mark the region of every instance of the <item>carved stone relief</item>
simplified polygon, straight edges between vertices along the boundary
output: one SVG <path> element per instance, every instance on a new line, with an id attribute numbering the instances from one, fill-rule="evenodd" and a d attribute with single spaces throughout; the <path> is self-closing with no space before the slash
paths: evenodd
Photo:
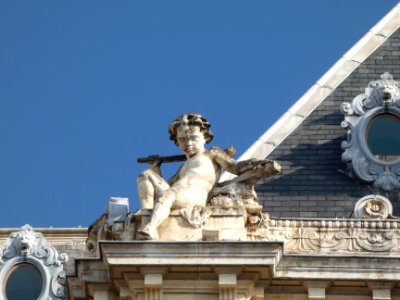
<path id="1" fill-rule="evenodd" d="M 393 209 L 392 205 L 388 199 L 382 196 L 378 195 L 367 195 L 359 200 L 355 205 L 354 214 L 355 218 L 364 219 L 386 219 L 393 214 Z"/>
<path id="2" fill-rule="evenodd" d="M 0 250 L 0 282 L 5 282 L 8 277 L 14 268 L 20 264 L 26 264 L 31 265 L 39 271 L 42 278 L 42 290 L 38 299 L 51 299 L 65 299 L 66 293 L 65 289 L 66 279 L 66 275 L 63 269 L 63 265 L 68 261 L 68 256 L 63 253 L 59 254 L 55 248 L 47 245 L 41 233 L 34 232 L 31 226 L 26 225 L 21 228 L 21 231 L 15 232 L 11 234 L 6 243 L 5 247 Z M 4 294 L 1 298 L 5 298 Z"/>
<path id="3" fill-rule="evenodd" d="M 300 253 L 327 254 L 339 255 L 348 254 L 373 255 L 384 252 L 387 254 L 400 255 L 400 223 L 396 220 L 388 221 L 356 220 L 282 220 L 270 219 L 263 222 L 257 230 L 248 233 L 248 240 L 280 241 L 284 243 L 284 249 L 285 253 Z"/>
<path id="4" fill-rule="evenodd" d="M 345 115 L 345 119 L 342 123 L 342 127 L 348 128 L 347 139 L 341 143 L 343 151 L 342 159 L 348 166 L 347 174 L 354 178 L 371 184 L 378 189 L 385 191 L 390 191 L 400 188 L 400 152 L 395 156 L 389 158 L 383 158 L 373 154 L 367 142 L 367 134 L 373 120 L 375 120 L 379 117 L 392 117 L 398 119 L 400 116 L 400 84 L 388 73 L 384 73 L 379 80 L 370 82 L 364 94 L 359 95 L 353 99 L 351 103 L 343 102 L 341 108 L 341 112 Z"/>

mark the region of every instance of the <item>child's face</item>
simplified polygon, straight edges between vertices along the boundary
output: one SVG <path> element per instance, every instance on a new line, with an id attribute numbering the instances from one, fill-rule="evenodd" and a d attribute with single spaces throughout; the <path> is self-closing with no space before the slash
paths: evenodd
<path id="1" fill-rule="evenodd" d="M 186 130 L 177 136 L 177 140 L 180 150 L 190 157 L 194 156 L 195 155 L 200 152 L 204 151 L 205 140 L 204 135 L 201 131 L 199 126 L 190 126 L 190 130 Z"/>

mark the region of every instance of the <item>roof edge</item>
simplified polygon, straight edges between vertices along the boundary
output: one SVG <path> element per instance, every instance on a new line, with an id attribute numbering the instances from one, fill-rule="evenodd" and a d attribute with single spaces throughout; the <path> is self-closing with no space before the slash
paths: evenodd
<path id="1" fill-rule="evenodd" d="M 363 62 L 394 33 L 400 26 L 400 2 L 373 27 L 349 50 L 300 98 L 265 132 L 240 156 L 238 160 L 243 160 L 253 158 L 260 159 L 264 159 L 310 115 L 332 92 L 336 88 Z M 233 178 L 226 171 L 221 178 L 221 182 Z"/>

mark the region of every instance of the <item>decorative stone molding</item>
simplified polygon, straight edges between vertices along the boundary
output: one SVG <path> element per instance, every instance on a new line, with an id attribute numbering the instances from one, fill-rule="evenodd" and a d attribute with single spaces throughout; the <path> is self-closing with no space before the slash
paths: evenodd
<path id="1" fill-rule="evenodd" d="M 219 299 L 222 300 L 232 300 L 236 299 L 236 295 L 237 281 L 236 274 L 219 274 L 218 280 L 219 290 Z"/>
<path id="2" fill-rule="evenodd" d="M 370 195 L 362 198 L 358 201 L 355 210 L 355 219 L 280 219 L 272 218 L 266 213 L 261 213 L 252 221 L 244 215 L 246 211 L 230 210 L 222 209 L 213 213 L 202 228 L 193 228 L 178 212 L 172 213 L 169 217 L 160 227 L 160 241 L 260 241 L 283 242 L 285 253 L 300 254 L 305 253 L 343 255 L 363 255 L 367 256 L 376 255 L 400 255 L 400 219 L 390 218 L 392 211 L 392 206 L 386 198 L 378 195 Z M 138 240 L 137 230 L 148 216 L 143 210 L 140 214 L 134 213 L 129 215 L 125 222 L 114 223 L 105 239 L 110 240 L 123 240 L 127 241 Z M 97 248 L 100 239 L 93 241 Z"/>
<path id="3" fill-rule="evenodd" d="M 285 253 L 304 253 L 341 255 L 377 255 L 381 254 L 390 255 L 400 255 L 400 222 L 396 220 L 365 220 L 311 219 L 307 220 L 271 219 L 263 222 L 256 231 L 248 231 L 248 240 L 279 241 L 284 243 Z"/>
<path id="4" fill-rule="evenodd" d="M 258 224 L 261 207 L 254 199 L 245 201 L 223 201 L 216 203 L 211 207 L 207 207 L 207 217 L 202 225 L 197 227 L 193 226 L 188 220 L 188 218 L 182 215 L 182 210 L 175 210 L 170 213 L 169 218 L 160 225 L 158 231 L 159 239 L 164 241 L 169 240 L 181 241 L 196 240 L 247 240 L 246 225 Z M 107 214 L 102 215 L 98 220 L 89 227 L 88 232 L 89 236 L 86 243 L 87 248 L 92 256 L 99 255 L 98 250 L 98 241 L 103 240 L 138 240 L 142 237 L 136 231 L 149 221 L 151 214 L 151 210 L 142 209 L 137 212 L 128 214 L 125 220 L 114 222 L 110 228 L 107 223 Z M 194 215 L 192 210 L 191 216 Z"/>
<path id="5" fill-rule="evenodd" d="M 119 288 L 119 298 L 122 300 L 134 300 L 134 297 L 128 287 L 124 286 L 123 286 Z"/>
<path id="6" fill-rule="evenodd" d="M 108 285 L 100 285 L 102 284 L 98 285 L 91 291 L 93 300 L 117 300 L 118 298 L 117 294 L 108 287 Z"/>
<path id="7" fill-rule="evenodd" d="M 145 297 L 146 300 L 162 300 L 163 296 L 163 278 L 162 274 L 145 274 L 144 277 Z"/>
<path id="8" fill-rule="evenodd" d="M 375 300 L 391 300 L 391 291 L 394 287 L 394 283 L 388 282 L 383 283 L 381 282 L 371 282 L 370 284 L 369 282 L 369 287 L 372 291 L 372 299 Z"/>
<path id="9" fill-rule="evenodd" d="M 378 195 L 368 195 L 358 200 L 355 206 L 354 213 L 355 218 L 360 219 L 386 219 L 393 214 L 393 209 L 392 205 L 388 199 L 382 196 Z"/>
<path id="10" fill-rule="evenodd" d="M 29 264 L 36 268 L 40 273 L 42 280 L 42 290 L 38 299 L 42 300 L 65 299 L 65 292 L 66 276 L 63 267 L 68 260 L 67 255 L 63 253 L 59 254 L 55 248 L 47 245 L 41 233 L 34 232 L 31 226 L 25 224 L 20 231 L 12 233 L 6 243 L 5 247 L 0 250 L 0 282 L 5 282 L 12 270 L 20 264 Z"/>
<path id="11" fill-rule="evenodd" d="M 279 264 L 282 254 L 282 244 L 265 242 L 225 242 L 221 241 L 213 242 L 186 242 L 110 241 L 101 241 L 99 245 L 101 257 L 87 259 L 87 258 L 76 260 L 77 272 L 69 277 L 69 281 L 81 281 L 80 290 L 70 294 L 70 299 L 91 299 L 91 290 L 104 291 L 113 283 L 114 288 L 109 290 L 120 296 L 114 299 L 138 299 L 197 299 L 231 299 L 264 300 L 265 288 L 269 285 L 274 266 Z M 99 274 L 99 269 L 105 269 L 111 273 L 109 277 Z"/>
<path id="12" fill-rule="evenodd" d="M 345 119 L 342 123 L 342 127 L 348 128 L 347 139 L 341 143 L 343 151 L 342 159 L 348 166 L 347 174 L 351 177 L 371 184 L 377 188 L 386 191 L 390 191 L 400 188 L 400 156 L 394 159 L 389 161 L 378 158 L 372 154 L 367 144 L 366 135 L 372 120 L 381 115 L 391 115 L 396 117 L 400 117 L 400 84 L 388 73 L 384 73 L 379 80 L 370 82 L 364 94 L 359 95 L 353 99 L 351 103 L 343 102 L 341 108 L 341 112 L 345 115 Z"/>
<path id="13" fill-rule="evenodd" d="M 322 300 L 326 299 L 326 289 L 331 284 L 327 281 L 306 281 L 305 280 L 304 285 L 307 289 L 308 293 L 308 299 L 311 300 Z"/>

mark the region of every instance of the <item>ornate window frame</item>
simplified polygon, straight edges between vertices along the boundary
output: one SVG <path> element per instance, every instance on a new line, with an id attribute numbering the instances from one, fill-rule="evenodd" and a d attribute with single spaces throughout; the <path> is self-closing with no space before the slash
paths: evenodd
<path id="1" fill-rule="evenodd" d="M 347 138 L 341 145 L 343 150 L 342 159 L 347 165 L 347 174 L 351 177 L 361 181 L 369 183 L 376 188 L 388 192 L 400 188 L 400 156 L 392 161 L 386 161 L 376 158 L 371 152 L 367 144 L 366 136 L 368 127 L 374 119 L 380 115 L 393 115 L 400 118 L 400 83 L 394 80 L 392 75 L 388 73 L 384 73 L 379 80 L 370 82 L 364 93 L 355 97 L 351 103 L 345 102 L 341 104 L 341 110 L 345 117 L 341 125 L 348 129 Z"/>
<path id="2" fill-rule="evenodd" d="M 0 299 L 6 299 L 5 290 L 5 285 L 9 276 L 19 264 L 24 264 L 31 265 L 39 271 L 42 279 L 42 288 L 38 299 L 41 300 L 65 299 L 65 291 L 66 275 L 63 269 L 63 265 L 68 261 L 68 256 L 63 253 L 59 255 L 55 247 L 47 246 L 41 233 L 34 232 L 31 226 L 26 225 L 21 228 L 21 231 L 11 233 L 4 248 L 0 252 L 0 282 L 2 286 Z"/>

